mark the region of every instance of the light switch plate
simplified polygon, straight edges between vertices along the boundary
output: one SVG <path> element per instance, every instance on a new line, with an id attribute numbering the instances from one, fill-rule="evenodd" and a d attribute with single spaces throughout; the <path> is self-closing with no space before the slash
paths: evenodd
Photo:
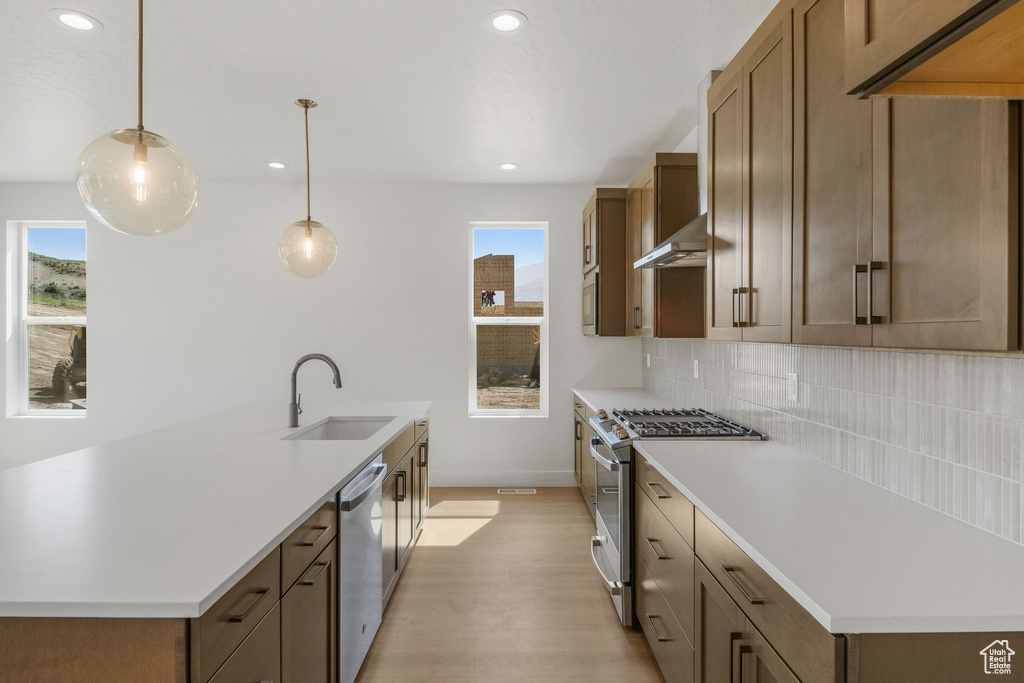
<path id="1" fill-rule="evenodd" d="M 647 352 L 646 357 L 646 367 L 649 368 L 651 367 L 651 354 Z"/>
<path id="2" fill-rule="evenodd" d="M 699 379 L 699 361 L 696 359 L 694 359 L 693 364 L 693 379 Z"/>
<path id="3" fill-rule="evenodd" d="M 787 376 L 787 397 L 789 401 L 797 402 L 798 398 L 798 374 L 794 373 L 789 373 Z"/>

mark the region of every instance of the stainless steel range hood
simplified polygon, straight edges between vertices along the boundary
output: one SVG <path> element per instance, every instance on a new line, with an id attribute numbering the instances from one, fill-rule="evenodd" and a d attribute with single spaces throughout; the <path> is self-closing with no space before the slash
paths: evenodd
<path id="1" fill-rule="evenodd" d="M 634 263 L 634 269 L 646 269 L 676 267 L 705 267 L 707 260 L 707 216 L 705 212 L 696 218 Z"/>

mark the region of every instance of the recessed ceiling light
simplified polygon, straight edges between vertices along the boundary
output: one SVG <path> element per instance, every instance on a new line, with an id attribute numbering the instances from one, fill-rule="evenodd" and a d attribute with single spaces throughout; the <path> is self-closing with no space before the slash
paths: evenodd
<path id="1" fill-rule="evenodd" d="M 102 29 L 102 24 L 95 18 L 75 10 L 58 8 L 52 9 L 48 13 L 53 20 L 63 27 L 79 31 L 88 31 Z"/>
<path id="2" fill-rule="evenodd" d="M 282 169 L 287 167 L 288 165 L 285 163 L 277 161 L 267 161 L 267 166 L 274 169 Z"/>
<path id="3" fill-rule="evenodd" d="M 525 29 L 528 23 L 527 17 L 520 12 L 513 10 L 501 10 L 490 14 L 487 18 L 490 26 L 497 33 L 508 34 L 517 33 Z"/>
<path id="4" fill-rule="evenodd" d="M 502 170 L 510 171 L 518 168 L 518 164 L 511 162 L 505 162 L 498 165 L 498 167 Z"/>

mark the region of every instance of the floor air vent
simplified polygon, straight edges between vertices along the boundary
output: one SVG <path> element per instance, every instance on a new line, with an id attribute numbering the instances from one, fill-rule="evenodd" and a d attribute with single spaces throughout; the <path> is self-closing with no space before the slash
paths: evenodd
<path id="1" fill-rule="evenodd" d="M 536 494 L 536 488 L 498 488 L 497 491 L 498 494 L 515 495 L 523 495 Z"/>

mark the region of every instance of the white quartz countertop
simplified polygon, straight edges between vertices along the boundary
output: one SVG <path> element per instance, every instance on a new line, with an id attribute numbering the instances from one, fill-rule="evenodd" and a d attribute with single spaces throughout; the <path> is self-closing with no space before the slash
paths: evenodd
<path id="1" fill-rule="evenodd" d="M 639 387 L 619 387 L 617 388 L 573 388 L 574 393 L 584 400 L 594 411 L 605 409 L 610 413 L 614 409 L 645 409 L 679 407 L 679 404 Z"/>
<path id="2" fill-rule="evenodd" d="M 374 436 L 362 441 L 280 440 L 295 431 L 287 428 L 287 403 L 259 403 L 0 472 L 0 617 L 126 617 L 177 618 L 198 617 L 431 405 L 427 401 L 345 401 L 310 405 L 299 419 L 304 427 L 330 416 L 385 416 L 394 418 Z"/>
<path id="3" fill-rule="evenodd" d="M 1020 582 L 1024 572 L 1024 548 L 889 492 L 772 442 L 642 441 L 634 445 L 715 524 L 832 633 L 1024 631 L 1024 594 Z"/>

